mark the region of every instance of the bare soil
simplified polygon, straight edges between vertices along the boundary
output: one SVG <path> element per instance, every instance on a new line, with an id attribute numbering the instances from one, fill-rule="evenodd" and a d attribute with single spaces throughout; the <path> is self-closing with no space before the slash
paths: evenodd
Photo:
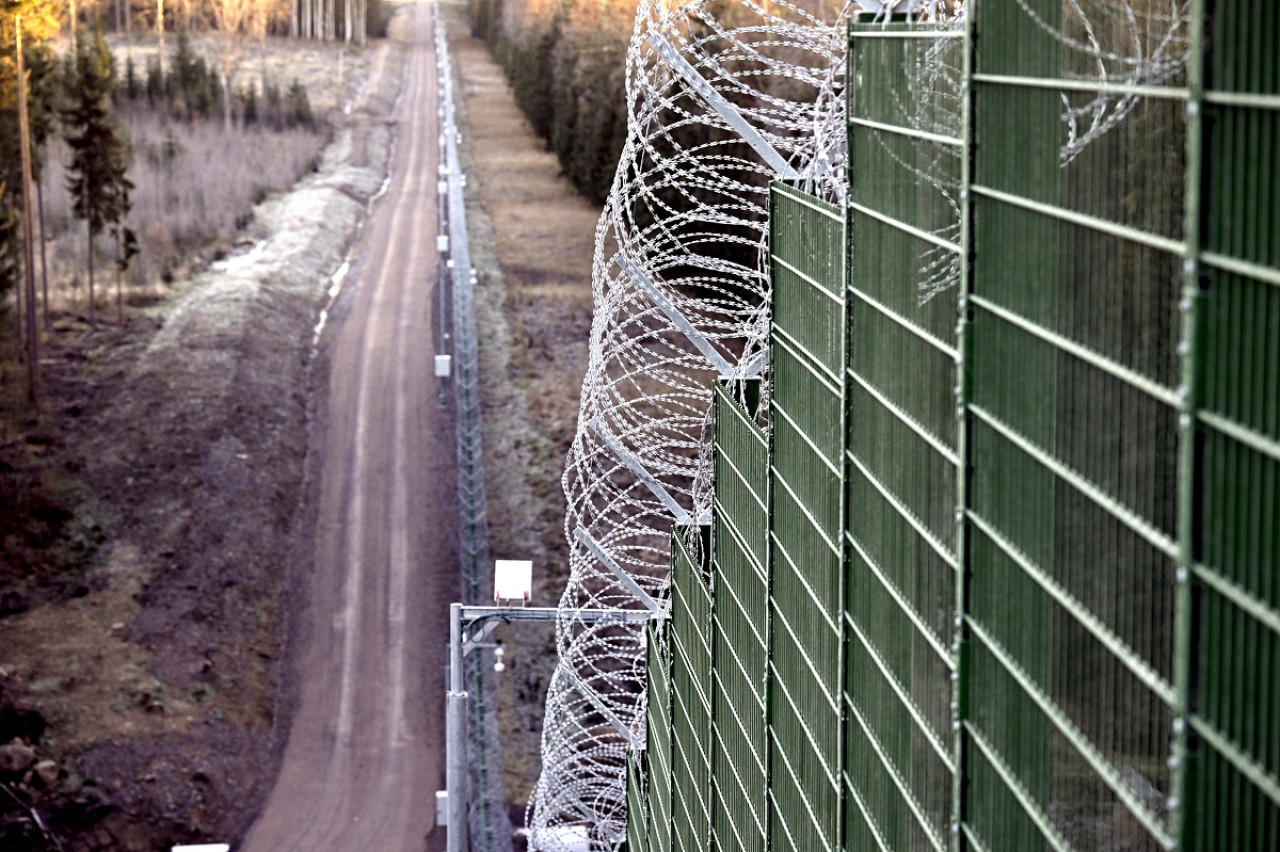
<path id="1" fill-rule="evenodd" d="M 535 605 L 556 606 L 568 572 L 568 548 L 564 533 L 565 502 L 560 482 L 564 461 L 575 432 L 582 379 L 586 369 L 592 306 L 591 273 L 595 227 L 601 210 L 573 187 L 544 141 L 537 136 L 515 103 L 505 76 L 482 40 L 473 38 L 464 2 L 451 0 L 443 3 L 462 96 L 460 108 L 468 182 L 468 213 L 479 284 L 476 295 L 484 424 L 484 445 L 493 557 L 534 560 Z M 555 663 L 554 630 L 526 624 L 498 631 L 506 649 L 506 669 L 500 677 L 500 709 L 509 801 L 523 806 L 540 773 L 540 738 L 546 688 Z"/>
<path id="2" fill-rule="evenodd" d="M 279 763 L 282 680 L 296 512 L 304 482 L 313 330 L 335 269 L 385 174 L 389 130 L 381 123 L 397 96 L 400 50 L 384 43 L 368 50 L 368 83 L 349 114 L 343 114 L 317 173 L 292 192 L 259 205 L 252 228 L 262 250 L 177 284 L 168 294 L 92 330 L 74 314 L 58 318 L 42 360 L 43 407 L 32 415 L 11 407 L 0 418 L 0 513 L 5 519 L 0 556 L 0 750 L 0 804 L 4 849 L 44 849 L 26 805 L 33 805 L 64 850 L 157 850 L 179 842 L 238 838 L 253 818 Z M 20 378 L 11 371 L 2 378 L 5 400 L 16 397 Z"/>
<path id="3" fill-rule="evenodd" d="M 257 208 L 251 230 L 268 264 L 241 259 L 136 301 L 122 322 L 89 327 L 75 314 L 57 318 L 44 355 L 44 407 L 33 417 L 12 406 L 0 415 L 0 750 L 18 736 L 36 747 L 0 755 L 0 782 L 34 804 L 68 850 L 156 850 L 175 844 L 242 837 L 278 771 L 286 706 L 286 630 L 298 576 L 310 568 L 298 562 L 299 498 L 313 473 L 307 460 L 309 405 L 323 368 L 311 360 L 311 337 L 329 282 L 386 168 L 387 117 L 395 99 L 401 56 L 385 45 L 342 61 L 343 85 L 367 73 L 319 168 L 298 195 L 270 199 Z M 494 557 L 534 559 L 537 604 L 555 605 L 567 571 L 560 470 L 575 428 L 591 315 L 590 267 L 597 208 L 578 194 L 514 105 L 508 85 L 482 42 L 471 37 L 464 2 L 444 2 L 461 87 L 480 326 L 491 542 Z M 510 801 L 523 804 L 536 780 L 543 699 L 555 656 L 550 629 L 506 629 L 502 706 Z M 0 376 L 0 398 L 17 399 L 22 377 L 12 370 Z M 23 808 L 0 800 L 0 814 L 23 819 Z M 24 766 L 5 775 L 9 756 Z"/>

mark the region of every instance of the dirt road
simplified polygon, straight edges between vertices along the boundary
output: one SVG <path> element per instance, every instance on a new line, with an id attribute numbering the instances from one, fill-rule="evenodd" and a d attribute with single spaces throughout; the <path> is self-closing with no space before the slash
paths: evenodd
<path id="1" fill-rule="evenodd" d="M 434 832 L 434 791 L 443 788 L 443 675 L 448 602 L 458 597 L 452 413 L 439 405 L 432 367 L 437 325 L 436 250 L 437 91 L 430 4 L 421 1 L 412 9 L 414 36 L 403 95 L 395 111 L 396 141 L 387 193 L 376 202 L 355 253 L 344 306 L 329 353 L 331 368 L 327 399 L 320 410 L 322 440 L 312 571 L 298 592 L 308 598 L 298 624 L 294 654 L 297 703 L 278 781 L 242 848 L 248 852 L 412 852 L 443 847 L 443 829 Z"/>

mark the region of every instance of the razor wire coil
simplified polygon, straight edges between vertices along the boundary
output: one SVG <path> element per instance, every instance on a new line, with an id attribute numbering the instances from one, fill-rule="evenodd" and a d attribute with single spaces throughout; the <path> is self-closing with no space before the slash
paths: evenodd
<path id="1" fill-rule="evenodd" d="M 847 164 L 844 62 L 846 20 L 858 5 L 740 0 L 675 3 L 641 0 L 627 55 L 628 133 L 610 194 L 597 225 L 592 284 L 595 307 L 576 435 L 563 474 L 571 573 L 559 604 L 558 662 L 547 693 L 542 744 L 543 769 L 526 812 L 531 850 L 569 850 L 585 836 L 593 850 L 615 849 L 626 836 L 626 755 L 645 741 L 645 633 L 635 625 L 588 623 L 574 614 L 585 608 L 637 609 L 647 604 L 628 585 L 661 602 L 668 596 L 669 537 L 673 527 L 706 524 L 711 506 L 709 417 L 712 379 L 739 381 L 768 370 L 768 183 L 781 177 L 817 197 L 843 205 Z M 1107 84 L 1086 98 L 1063 99 L 1062 165 L 1128 117 L 1139 100 L 1130 90 L 1175 79 L 1185 66 L 1187 0 L 1062 0 L 1063 26 L 1040 22 L 1072 57 L 1065 73 Z M 960 237 L 959 163 L 964 147 L 942 140 L 962 137 L 962 38 L 936 41 L 909 71 L 914 96 L 898 104 L 897 123 L 921 133 L 913 161 L 897 163 L 933 187 L 944 201 L 930 233 L 953 245 Z M 918 299 L 925 302 L 959 281 L 961 253 L 939 249 L 920 257 Z M 964 2 L 866 2 L 860 9 L 962 26 Z M 683 537 L 696 559 L 702 536 Z M 1039 15 L 1029 0 L 1014 0 L 1027 15 Z M 1098 20 L 1123 33 L 1099 36 Z"/>

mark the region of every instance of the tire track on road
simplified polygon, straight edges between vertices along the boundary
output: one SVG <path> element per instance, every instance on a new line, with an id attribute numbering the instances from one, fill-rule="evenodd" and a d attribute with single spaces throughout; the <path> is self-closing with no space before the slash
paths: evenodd
<path id="1" fill-rule="evenodd" d="M 431 329 L 435 310 L 436 159 L 437 117 L 434 45 L 427 2 L 415 5 L 406 89 L 394 113 L 397 135 L 387 193 L 373 206 L 351 270 L 350 313 L 334 326 L 322 463 L 315 494 L 318 508 L 309 599 L 300 618 L 294 660 L 299 697 L 277 783 L 242 848 L 251 852 L 391 852 L 443 848 L 443 836 L 426 839 L 434 823 L 434 791 L 443 787 L 443 724 L 441 708 L 447 604 L 458 595 L 456 536 L 439 532 L 455 528 L 453 413 L 437 405 Z"/>

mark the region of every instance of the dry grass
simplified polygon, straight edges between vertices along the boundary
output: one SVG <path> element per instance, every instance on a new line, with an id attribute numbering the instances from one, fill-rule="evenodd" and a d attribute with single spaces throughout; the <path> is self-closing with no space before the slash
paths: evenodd
<path id="1" fill-rule="evenodd" d="M 236 244 L 257 239 L 252 208 L 272 194 L 286 190 L 313 168 L 329 136 L 300 129 L 275 130 L 262 127 L 236 127 L 225 131 L 218 116 L 189 124 L 162 119 L 142 105 L 124 105 L 119 114 L 132 139 L 131 179 L 133 208 L 126 223 L 139 237 L 140 253 L 124 276 L 127 302 L 147 304 L 165 293 L 169 283 L 232 251 Z M 268 80 L 284 90 L 296 79 L 305 86 L 316 116 L 338 122 L 366 79 L 373 53 L 366 49 L 275 39 L 249 48 L 235 81 L 236 88 L 254 85 L 260 96 Z M 87 228 L 71 214 L 71 199 L 65 187 L 69 150 L 56 140 L 46 153 L 45 196 L 45 247 L 49 271 L 51 308 L 87 312 Z M 97 239 L 98 306 L 114 302 L 116 246 L 106 233 Z M 141 76 L 158 52 L 153 38 L 136 36 L 130 44 L 119 38 L 113 45 L 121 75 L 127 58 L 131 59 Z M 210 36 L 194 37 L 192 48 L 212 63 L 216 56 Z M 172 55 L 177 41 L 170 37 L 165 53 Z"/>
<path id="2" fill-rule="evenodd" d="M 269 195 L 287 188 L 311 169 L 325 140 L 322 135 L 302 130 L 235 129 L 225 133 L 218 123 L 203 122 L 192 124 L 165 121 L 148 113 L 125 116 L 132 143 L 133 208 L 126 223 L 138 235 L 141 252 L 126 274 L 125 283 L 136 292 L 148 293 L 208 259 L 229 251 L 236 242 L 251 238 L 252 208 Z M 65 186 L 64 164 L 69 158 L 64 144 L 52 145 L 45 195 L 46 227 L 51 280 L 59 283 L 56 293 L 80 300 L 87 267 L 87 235 L 83 223 L 72 217 L 72 200 Z M 115 247 L 105 235 L 98 242 L 99 271 L 116 255 Z M 114 281 L 113 269 L 99 280 Z"/>

